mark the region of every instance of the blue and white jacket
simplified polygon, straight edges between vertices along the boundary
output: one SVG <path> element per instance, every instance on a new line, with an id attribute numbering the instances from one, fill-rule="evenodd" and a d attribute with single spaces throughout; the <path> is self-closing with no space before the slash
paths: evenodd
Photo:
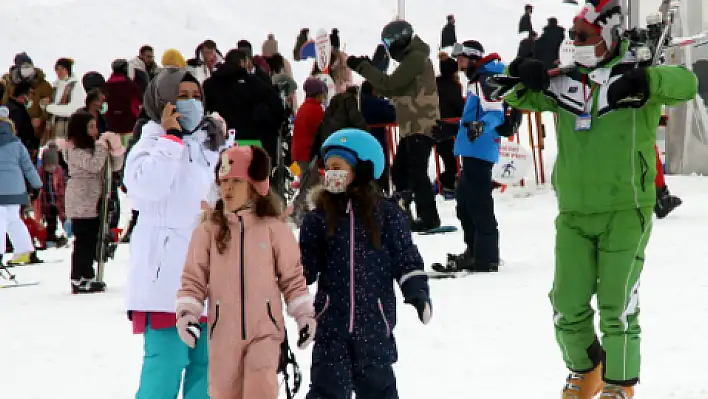
<path id="1" fill-rule="evenodd" d="M 29 204 L 29 198 L 25 182 L 25 178 L 33 188 L 38 189 L 42 188 L 42 182 L 32 162 L 28 151 L 22 142 L 15 135 L 12 127 L 8 119 L 0 119 L 0 206 L 5 205 L 24 205 Z"/>
<path id="2" fill-rule="evenodd" d="M 140 215 L 131 237 L 131 260 L 126 292 L 126 302 L 127 310 L 175 313 L 175 295 L 181 284 L 181 276 L 190 239 L 200 220 L 202 201 L 214 203 L 215 183 L 215 169 L 219 155 L 218 151 L 212 151 L 203 145 L 207 132 L 198 131 L 179 140 L 170 138 L 159 123 L 151 121 L 143 126 L 141 137 L 129 153 L 125 167 L 124 180 L 133 208 L 139 211 Z"/>
<path id="3" fill-rule="evenodd" d="M 500 137 L 495 128 L 503 124 L 505 118 L 502 100 L 494 101 L 488 99 L 485 94 L 490 92 L 490 88 L 486 84 L 486 77 L 504 73 L 505 65 L 496 59 L 492 59 L 479 68 L 480 79 L 470 85 L 453 152 L 458 156 L 475 158 L 487 161 L 491 163 L 497 163 L 499 158 Z M 474 142 L 470 142 L 468 135 L 468 129 L 462 124 L 476 121 L 484 121 L 484 131 Z"/>

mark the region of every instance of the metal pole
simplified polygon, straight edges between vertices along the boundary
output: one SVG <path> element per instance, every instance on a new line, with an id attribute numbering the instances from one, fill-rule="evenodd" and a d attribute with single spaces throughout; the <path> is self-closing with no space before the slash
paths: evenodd
<path id="1" fill-rule="evenodd" d="M 628 6 L 627 18 L 628 28 L 635 28 L 644 25 L 640 21 L 640 0 L 627 0 Z"/>
<path id="2" fill-rule="evenodd" d="M 405 10 L 406 4 L 405 0 L 398 0 L 397 2 L 398 6 L 397 7 L 397 17 L 400 21 L 401 20 L 405 19 Z"/>

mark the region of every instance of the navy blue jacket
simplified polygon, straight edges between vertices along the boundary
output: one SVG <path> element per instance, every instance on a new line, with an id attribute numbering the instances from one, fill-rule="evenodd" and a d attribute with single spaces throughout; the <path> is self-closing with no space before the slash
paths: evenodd
<path id="1" fill-rule="evenodd" d="M 361 102 L 361 111 L 365 120 L 368 125 L 391 124 L 396 123 L 396 115 L 395 106 L 388 100 L 368 94 L 363 94 Z M 386 143 L 388 138 L 385 135 L 385 128 L 381 127 L 371 128 L 370 126 L 369 131 L 379 142 L 384 150 L 385 154 L 387 151 L 387 147 Z"/>
<path id="2" fill-rule="evenodd" d="M 423 272 L 424 264 L 417 247 L 412 241 L 411 233 L 405 216 L 396 203 L 387 199 L 381 199 L 377 213 L 381 231 L 381 249 L 374 248 L 355 204 L 349 208 L 355 210 L 339 217 L 333 236 L 327 234 L 326 217 L 324 211 L 317 209 L 306 214 L 300 230 L 300 247 L 305 276 L 308 284 L 318 282 L 315 302 L 318 324 L 315 340 L 353 339 L 382 344 L 374 352 L 370 352 L 369 361 L 388 363 L 396 362 L 396 348 L 392 333 L 396 320 L 396 298 L 394 290 L 394 281 L 400 284 L 404 297 L 408 298 L 422 291 L 429 292 L 427 275 Z"/>

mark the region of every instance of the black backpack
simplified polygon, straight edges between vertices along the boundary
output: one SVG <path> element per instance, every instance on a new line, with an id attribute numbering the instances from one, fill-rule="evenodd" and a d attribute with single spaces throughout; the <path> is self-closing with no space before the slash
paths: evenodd
<path id="1" fill-rule="evenodd" d="M 503 104 L 503 111 L 505 115 L 504 122 L 500 125 L 495 128 L 499 136 L 506 137 L 510 137 L 514 135 L 518 131 L 520 126 L 522 122 L 523 117 L 521 111 L 510 106 L 505 102 Z"/>

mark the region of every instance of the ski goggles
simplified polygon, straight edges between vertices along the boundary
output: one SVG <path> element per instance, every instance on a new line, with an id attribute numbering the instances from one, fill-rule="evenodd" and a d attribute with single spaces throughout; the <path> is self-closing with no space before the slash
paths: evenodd
<path id="1" fill-rule="evenodd" d="M 477 49 L 465 46 L 459 43 L 455 43 L 452 50 L 451 55 L 453 57 L 463 56 L 478 59 L 483 58 L 484 53 Z"/>
<path id="2" fill-rule="evenodd" d="M 591 38 L 599 36 L 601 35 L 596 34 L 592 34 L 585 32 L 578 32 L 574 30 L 570 30 L 568 33 L 569 35 L 569 39 L 575 41 L 582 43 L 586 42 Z"/>

